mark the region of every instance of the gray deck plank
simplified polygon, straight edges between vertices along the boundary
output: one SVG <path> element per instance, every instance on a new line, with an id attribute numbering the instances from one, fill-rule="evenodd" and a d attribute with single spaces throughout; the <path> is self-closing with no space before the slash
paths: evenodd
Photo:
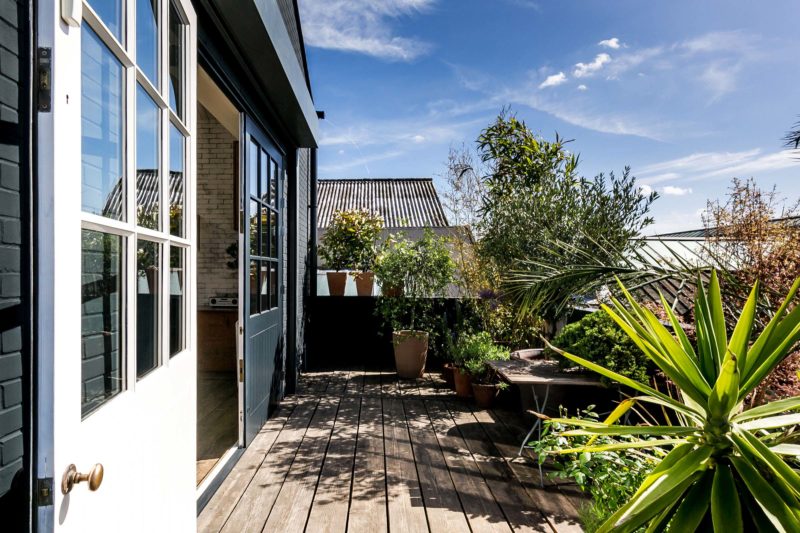
<path id="1" fill-rule="evenodd" d="M 408 532 L 427 531 L 428 525 L 417 470 L 402 400 L 395 397 L 383 398 L 384 426 L 384 434 L 387 480 L 389 531 Z"/>
<path id="2" fill-rule="evenodd" d="M 491 411 L 481 411 L 475 410 L 474 414 L 494 444 L 503 456 L 514 474 L 521 482 L 535 504 L 547 519 L 550 524 L 558 531 L 582 531 L 576 519 L 578 512 L 572 501 L 555 488 L 541 489 L 538 469 L 528 461 L 516 458 L 520 439 L 506 428 L 497 414 Z"/>
<path id="3" fill-rule="evenodd" d="M 287 402 L 280 407 L 275 414 L 265 425 L 239 459 L 234 469 L 231 471 L 198 517 L 198 531 L 205 532 L 216 532 L 220 530 L 262 464 L 296 406 L 291 402 Z"/>
<path id="4" fill-rule="evenodd" d="M 463 402 L 451 401 L 445 402 L 457 427 L 476 463 L 513 530 L 529 533 L 552 532 L 552 528 L 509 467 L 504 459 L 474 416 L 471 408 Z"/>
<path id="5" fill-rule="evenodd" d="M 348 513 L 350 504 L 350 493 L 352 480 L 361 398 L 354 396 L 344 396 L 341 401 L 330 442 L 311 509 L 306 530 L 310 532 L 332 533 L 343 532 L 347 530 Z"/>
<path id="6" fill-rule="evenodd" d="M 260 531 L 266 521 L 283 483 L 289 471 L 302 439 L 317 408 L 318 398 L 311 401 L 301 402 L 295 409 L 267 455 L 250 482 L 223 527 L 221 531 L 235 533 L 246 531 Z"/>
<path id="7" fill-rule="evenodd" d="M 419 399 L 408 399 L 404 401 L 411 440 L 430 529 L 434 532 L 455 533 L 470 531 L 466 517 L 437 440 L 423 401 Z"/>
<path id="8" fill-rule="evenodd" d="M 387 506 L 382 405 L 380 395 L 380 372 L 370 374 L 378 380 L 365 383 L 365 395 L 362 399 L 358 430 L 348 525 L 348 532 L 377 533 L 388 530 L 387 515 Z M 369 391 L 372 395 L 367 395 Z"/>
<path id="9" fill-rule="evenodd" d="M 317 486 L 324 458 L 329 443 L 340 401 L 339 397 L 322 397 L 292 463 L 289 473 L 284 481 L 262 531 L 280 531 L 286 533 L 302 533 L 305 529 Z"/>

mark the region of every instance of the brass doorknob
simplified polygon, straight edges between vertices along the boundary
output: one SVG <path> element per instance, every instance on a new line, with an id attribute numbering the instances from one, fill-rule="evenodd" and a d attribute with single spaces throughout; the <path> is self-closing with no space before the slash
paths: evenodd
<path id="1" fill-rule="evenodd" d="M 104 474 L 103 464 L 97 463 L 88 474 L 79 473 L 74 464 L 69 465 L 63 475 L 61 486 L 62 494 L 66 495 L 72 490 L 73 486 L 82 482 L 88 482 L 88 487 L 90 491 L 96 491 L 102 483 Z"/>

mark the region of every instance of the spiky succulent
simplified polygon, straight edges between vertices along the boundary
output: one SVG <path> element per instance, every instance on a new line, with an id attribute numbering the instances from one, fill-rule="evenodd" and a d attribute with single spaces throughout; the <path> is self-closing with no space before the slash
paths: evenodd
<path id="1" fill-rule="evenodd" d="M 555 418 L 558 422 L 580 428 L 564 432 L 564 436 L 593 436 L 585 446 L 560 451 L 560 453 L 593 452 L 615 449 L 661 447 L 671 450 L 646 479 L 631 500 L 601 525 L 600 532 L 630 532 L 647 525 L 647 531 L 660 531 L 669 526 L 669 531 L 684 532 L 712 530 L 727 533 L 746 531 L 800 531 L 800 476 L 789 462 L 800 457 L 800 445 L 794 444 L 796 426 L 800 424 L 800 397 L 784 399 L 743 411 L 744 400 L 772 371 L 800 339 L 800 306 L 793 306 L 800 282 L 795 282 L 789 294 L 758 337 L 751 340 L 759 288 L 756 282 L 728 339 L 717 274 L 713 272 L 707 289 L 698 281 L 695 311 L 697 341 L 695 349 L 666 301 L 661 298 L 672 327 L 671 332 L 654 314 L 636 303 L 630 293 L 620 283 L 627 305 L 616 299 L 603 308 L 680 390 L 677 400 L 643 383 L 624 377 L 580 357 L 553 348 L 575 362 L 642 394 L 622 402 L 604 423 Z M 632 426 L 615 423 L 636 403 L 656 404 L 676 412 L 675 424 Z M 601 435 L 622 437 L 643 436 L 609 445 L 594 445 L 594 438 Z"/>

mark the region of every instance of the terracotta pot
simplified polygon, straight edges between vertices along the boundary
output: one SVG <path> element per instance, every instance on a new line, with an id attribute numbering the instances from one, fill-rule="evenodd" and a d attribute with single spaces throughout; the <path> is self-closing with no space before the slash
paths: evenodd
<path id="1" fill-rule="evenodd" d="M 369 297 L 373 295 L 374 283 L 374 272 L 360 272 L 354 276 L 358 296 L 365 297 L 363 296 Z"/>
<path id="2" fill-rule="evenodd" d="M 328 272 L 327 277 L 329 292 L 330 296 L 344 296 L 347 277 L 347 273 L 343 272 Z"/>
<path id="3" fill-rule="evenodd" d="M 454 374 L 455 370 L 455 366 L 451 363 L 446 363 L 442 369 L 442 377 L 448 386 L 451 390 L 455 390 Z"/>
<path id="4" fill-rule="evenodd" d="M 404 287 L 402 284 L 398 286 L 389 286 L 381 287 L 381 295 L 388 297 L 400 297 L 404 295 Z"/>
<path id="5" fill-rule="evenodd" d="M 456 394 L 458 397 L 467 398 L 472 396 L 472 389 L 471 385 L 472 381 L 471 376 L 459 368 L 455 368 L 454 375 L 454 382 Z"/>
<path id="6" fill-rule="evenodd" d="M 422 377 L 424 372 L 428 348 L 429 335 L 428 332 L 412 330 L 403 330 L 393 332 L 393 343 L 395 360 L 398 378 L 407 379 L 414 379 Z"/>
<path id="7" fill-rule="evenodd" d="M 499 390 L 497 386 L 493 384 L 484 384 L 472 383 L 472 389 L 476 404 L 480 409 L 488 409 L 493 405 L 494 401 L 498 394 Z"/>

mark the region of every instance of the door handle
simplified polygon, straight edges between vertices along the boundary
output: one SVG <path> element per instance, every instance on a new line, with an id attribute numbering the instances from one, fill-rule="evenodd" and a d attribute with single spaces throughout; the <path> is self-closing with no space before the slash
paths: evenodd
<path id="1" fill-rule="evenodd" d="M 61 485 L 62 494 L 66 495 L 71 492 L 73 486 L 83 482 L 88 482 L 88 487 L 90 491 L 96 491 L 102 483 L 104 474 L 104 466 L 98 462 L 87 475 L 79 472 L 74 464 L 69 465 L 63 475 Z"/>

